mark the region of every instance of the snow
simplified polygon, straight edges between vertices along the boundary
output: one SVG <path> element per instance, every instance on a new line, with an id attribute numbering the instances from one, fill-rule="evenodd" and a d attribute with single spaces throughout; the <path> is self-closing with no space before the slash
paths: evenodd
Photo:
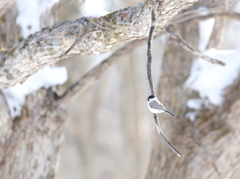
<path id="1" fill-rule="evenodd" d="M 25 39 L 28 35 L 40 30 L 40 19 L 42 14 L 45 13 L 46 10 L 51 8 L 55 3 L 59 1 L 60 0 L 19 0 L 16 2 L 17 8 L 19 13 L 16 22 L 20 25 L 22 29 L 22 34 Z"/>
<path id="2" fill-rule="evenodd" d="M 199 27 L 199 37 L 201 40 L 199 42 L 198 48 L 200 52 L 204 51 L 206 48 L 208 44 L 209 40 L 211 36 L 211 32 L 212 32 L 215 21 L 215 20 L 211 18 L 212 19 L 204 20 L 206 21 L 201 21 L 198 23 Z"/>
<path id="3" fill-rule="evenodd" d="M 185 85 L 192 89 L 198 91 L 200 95 L 203 99 L 207 98 L 212 104 L 217 105 L 221 105 L 223 101 L 223 97 L 224 91 L 229 85 L 231 85 L 238 75 L 240 68 L 240 49 L 230 50 L 222 50 L 210 49 L 206 51 L 205 50 L 204 54 L 213 58 L 218 59 L 224 62 L 226 62 L 226 66 L 215 65 L 205 61 L 201 59 L 195 59 L 190 75 L 187 80 Z"/>
<path id="4" fill-rule="evenodd" d="M 191 98 L 193 99 L 189 99 L 187 102 L 188 109 L 189 108 L 197 110 L 200 110 L 203 104 L 203 100 L 198 98 Z"/>
<path id="5" fill-rule="evenodd" d="M 97 17 L 104 16 L 108 14 L 109 14 L 109 12 L 105 10 L 102 10 L 90 16 L 93 17 Z"/>
<path id="6" fill-rule="evenodd" d="M 59 85 L 63 84 L 67 79 L 67 71 L 65 67 L 52 67 L 46 66 L 45 68 L 41 69 L 37 72 L 31 76 L 22 84 L 18 84 L 13 87 L 8 88 L 2 90 L 4 94 L 7 104 L 10 110 L 10 114 L 12 118 L 13 119 L 21 113 L 21 106 L 24 104 L 25 100 L 25 96 L 30 94 L 35 91 L 43 87 L 47 89 L 48 88 L 52 86 Z"/>
<path id="7" fill-rule="evenodd" d="M 82 7 L 80 7 L 82 12 L 83 12 L 84 17 L 85 16 L 98 17 L 103 16 L 109 13 L 109 12 L 105 10 L 103 10 L 107 8 L 107 3 L 106 5 L 105 0 L 88 0 L 87 2 L 86 0 Z"/>
<path id="8" fill-rule="evenodd" d="M 47 89 L 52 86 L 59 85 L 63 84 L 67 79 L 67 71 L 65 67 L 51 67 L 47 66 L 42 69 L 38 71 L 27 79 L 23 84 L 18 84 L 13 87 L 8 88 L 2 90 L 8 106 L 10 111 L 11 118 L 13 119 L 17 116 L 21 114 L 22 105 L 25 103 L 25 96 L 30 94 L 35 91 L 43 87 Z M 17 6 L 19 13 L 17 19 L 17 23 L 21 26 L 22 30 L 22 35 L 26 38 L 30 34 L 40 30 L 40 17 L 46 10 L 51 8 L 58 0 L 17 0 Z"/>
<path id="9" fill-rule="evenodd" d="M 200 38 L 198 47 L 200 52 L 207 56 L 220 60 L 226 63 L 226 66 L 222 66 L 213 64 L 206 61 L 202 59 L 198 58 L 195 59 L 189 76 L 185 83 L 185 87 L 192 89 L 198 92 L 201 98 L 202 99 L 189 99 L 187 102 L 187 106 L 195 111 L 188 112 L 185 116 L 194 122 L 196 116 L 203 105 L 209 108 L 209 105 L 205 105 L 209 102 L 214 105 L 221 105 L 224 100 L 223 96 L 227 87 L 232 84 L 237 77 L 240 70 L 240 48 L 229 50 L 206 49 L 211 35 L 214 23 L 213 19 L 203 21 L 199 22 L 199 34 Z"/>
<path id="10" fill-rule="evenodd" d="M 189 119 L 190 119 L 190 121 L 194 122 L 198 113 L 198 111 L 191 111 L 193 112 L 189 112 L 184 116 Z"/>

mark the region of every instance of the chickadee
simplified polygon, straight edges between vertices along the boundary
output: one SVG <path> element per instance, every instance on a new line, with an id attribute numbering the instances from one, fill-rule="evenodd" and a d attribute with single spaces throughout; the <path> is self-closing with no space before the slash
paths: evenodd
<path id="1" fill-rule="evenodd" d="M 148 107 L 151 112 L 155 114 L 158 113 L 160 113 L 165 112 L 173 117 L 175 117 L 175 115 L 168 111 L 166 109 L 158 100 L 154 95 L 151 95 L 147 98 L 148 102 Z"/>

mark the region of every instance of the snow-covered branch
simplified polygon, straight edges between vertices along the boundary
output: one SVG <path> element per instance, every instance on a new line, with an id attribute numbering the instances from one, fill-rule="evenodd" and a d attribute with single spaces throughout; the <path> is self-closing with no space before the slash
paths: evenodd
<path id="1" fill-rule="evenodd" d="M 79 54 L 91 55 L 96 54 L 105 53 L 114 47 L 136 39 L 141 39 L 148 36 L 148 30 L 150 26 L 150 19 L 152 3 L 151 0 L 147 0 L 145 3 L 141 3 L 134 7 L 130 7 L 116 11 L 99 18 L 88 18 L 84 17 L 79 19 L 62 23 L 58 23 L 53 26 L 44 28 L 44 29 L 29 36 L 16 47 L 4 52 L 0 52 L 0 88 L 6 88 L 15 85 L 16 83 L 23 82 L 26 78 L 34 73 L 39 69 L 47 65 L 55 62 L 63 58 L 59 56 L 68 49 L 80 35 L 91 30 L 98 28 L 104 30 L 100 32 L 94 32 L 86 37 L 69 52 L 64 58 Z M 156 31 L 162 31 L 170 20 L 180 11 L 187 8 L 196 2 L 198 0 L 179 1 L 175 0 L 170 2 L 166 1 L 161 1 L 159 6 L 156 12 L 156 16 L 159 22 Z"/>

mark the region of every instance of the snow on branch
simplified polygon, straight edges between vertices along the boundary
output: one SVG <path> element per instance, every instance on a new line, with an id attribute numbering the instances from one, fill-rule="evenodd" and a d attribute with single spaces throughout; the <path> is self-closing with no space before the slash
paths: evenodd
<path id="1" fill-rule="evenodd" d="M 141 3 L 134 7 L 130 7 L 113 12 L 99 18 L 88 18 L 84 17 L 79 19 L 62 23 L 58 23 L 53 26 L 47 27 L 29 36 L 15 47 L 6 51 L 0 52 L 0 88 L 6 88 L 22 82 L 38 70 L 49 64 L 59 61 L 60 59 L 79 54 L 91 55 L 95 54 L 106 53 L 114 47 L 136 39 L 141 39 L 148 36 L 148 30 L 150 26 L 150 21 L 152 2 L 151 0 L 147 0 L 145 3 Z M 168 22 L 180 11 L 187 8 L 196 2 L 197 0 L 180 1 L 175 0 L 170 2 L 166 1 L 162 2 L 156 11 L 156 17 L 160 22 L 155 32 L 159 32 L 163 30 Z M 59 56 L 67 51 L 80 35 L 87 32 L 102 27 L 102 32 L 94 32 L 82 39 L 81 43 L 77 43 L 71 51 L 62 57 Z"/>

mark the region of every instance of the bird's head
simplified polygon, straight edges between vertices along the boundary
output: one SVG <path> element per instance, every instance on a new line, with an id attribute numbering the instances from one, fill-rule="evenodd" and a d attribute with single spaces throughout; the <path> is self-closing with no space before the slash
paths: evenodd
<path id="1" fill-rule="evenodd" d="M 152 99 L 156 97 L 154 95 L 151 95 L 147 98 L 148 102 L 151 98 Z"/>

